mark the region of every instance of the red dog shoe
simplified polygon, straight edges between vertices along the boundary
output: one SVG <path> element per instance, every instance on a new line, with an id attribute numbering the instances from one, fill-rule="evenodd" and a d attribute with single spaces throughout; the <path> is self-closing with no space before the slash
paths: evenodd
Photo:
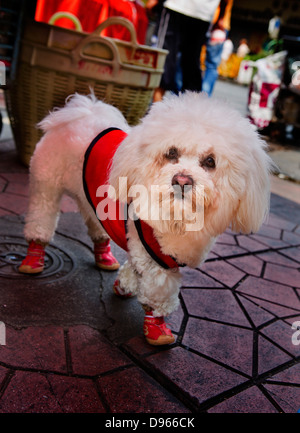
<path id="1" fill-rule="evenodd" d="M 113 292 L 119 297 L 124 299 L 129 298 L 134 296 L 131 292 L 127 293 L 125 293 L 124 289 L 120 286 L 120 282 L 118 278 L 114 283 L 113 288 Z"/>
<path id="2" fill-rule="evenodd" d="M 19 267 L 19 272 L 33 274 L 42 272 L 44 269 L 44 265 L 45 247 L 41 244 L 38 243 L 34 241 L 31 241 L 28 247 L 27 251 L 27 255 L 25 259 L 24 259 Z"/>
<path id="3" fill-rule="evenodd" d="M 152 311 L 147 311 L 144 320 L 144 324 L 143 331 L 144 329 L 144 334 L 148 343 L 152 345 L 164 345 L 173 343 L 176 340 L 170 329 L 167 327 L 163 317 L 153 317 Z"/>
<path id="4" fill-rule="evenodd" d="M 119 269 L 120 265 L 117 260 L 113 255 L 111 252 L 111 249 L 109 244 L 109 240 L 106 241 L 101 243 L 94 243 L 94 250 L 95 260 L 96 264 L 100 269 L 113 271 Z"/>

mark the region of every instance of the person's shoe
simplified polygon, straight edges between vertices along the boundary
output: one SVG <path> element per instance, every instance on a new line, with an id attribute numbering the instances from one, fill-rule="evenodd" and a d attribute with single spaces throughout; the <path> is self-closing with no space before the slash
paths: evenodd
<path id="1" fill-rule="evenodd" d="M 107 240 L 107 241 L 99 243 L 94 243 L 94 253 L 96 265 L 101 269 L 106 270 L 113 271 L 119 269 L 120 265 L 116 258 L 115 258 L 111 252 L 111 249 L 109 244 L 110 240 Z"/>
<path id="2" fill-rule="evenodd" d="M 163 317 L 153 317 L 152 311 L 147 311 L 144 320 L 144 324 L 143 331 L 144 329 L 144 334 L 148 343 L 152 345 L 164 345 L 173 343 L 176 340 L 170 329 L 167 327 Z"/>
<path id="3" fill-rule="evenodd" d="M 117 296 L 124 299 L 130 298 L 134 296 L 131 292 L 127 293 L 125 293 L 124 289 L 120 286 L 120 282 L 118 278 L 114 283 L 113 287 L 113 291 L 115 294 Z"/>
<path id="4" fill-rule="evenodd" d="M 26 257 L 22 262 L 18 269 L 22 273 L 34 274 L 42 272 L 44 270 L 44 266 L 45 248 L 43 245 L 36 242 L 32 240 L 29 244 Z"/>

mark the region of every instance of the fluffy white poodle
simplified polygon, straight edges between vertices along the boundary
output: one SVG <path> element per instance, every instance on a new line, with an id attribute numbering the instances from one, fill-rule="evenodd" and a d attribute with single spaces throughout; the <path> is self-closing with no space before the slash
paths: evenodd
<path id="1" fill-rule="evenodd" d="M 45 246 L 50 241 L 55 231 L 61 196 L 66 193 L 76 199 L 87 225 L 89 234 L 94 242 L 96 263 L 102 269 L 115 270 L 120 266 L 110 251 L 109 238 L 128 251 L 128 259 L 120 268 L 114 291 L 121 297 L 135 296 L 145 309 L 144 333 L 149 343 L 158 345 L 172 343 L 175 339 L 163 319 L 177 308 L 179 290 L 181 284 L 179 266 L 197 267 L 204 261 L 216 238 L 228 227 L 237 232 L 248 233 L 257 231 L 268 213 L 269 201 L 269 173 L 272 165 L 263 142 L 252 128 L 248 120 L 222 102 L 198 93 L 187 92 L 178 96 L 168 96 L 162 101 L 152 105 L 149 112 L 137 126 L 129 127 L 124 117 L 116 108 L 99 101 L 93 95 L 85 96 L 76 94 L 68 99 L 65 107 L 51 112 L 39 125 L 45 134 L 38 144 L 31 161 L 31 196 L 25 227 L 25 237 L 29 243 L 28 255 L 19 268 L 20 272 L 42 272 Z"/>

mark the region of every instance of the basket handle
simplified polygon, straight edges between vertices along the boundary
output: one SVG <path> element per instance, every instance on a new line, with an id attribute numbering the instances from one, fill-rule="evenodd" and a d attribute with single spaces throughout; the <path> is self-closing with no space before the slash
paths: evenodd
<path id="1" fill-rule="evenodd" d="M 71 20 L 75 26 L 76 31 L 83 32 L 81 24 L 78 18 L 73 14 L 69 12 L 67 12 L 59 11 L 61 12 L 57 12 L 52 15 L 48 22 L 48 24 L 54 25 L 57 20 L 61 18 L 66 18 Z"/>
<path id="2" fill-rule="evenodd" d="M 137 40 L 135 28 L 132 22 L 127 19 L 128 18 L 120 17 L 110 17 L 104 21 L 96 28 L 92 34 L 95 35 L 100 36 L 102 31 L 106 28 L 112 25 L 121 25 L 127 28 L 127 29 L 130 33 L 130 41 L 133 45 L 137 45 Z"/>
<path id="3" fill-rule="evenodd" d="M 130 43 L 132 46 L 131 56 L 131 60 L 133 58 L 137 47 L 138 47 L 135 29 L 131 21 L 125 18 L 121 17 L 110 17 L 99 25 L 94 31 L 81 41 L 78 45 L 72 52 L 72 57 L 74 62 L 77 62 L 83 59 L 87 60 L 96 61 L 97 57 L 85 54 L 86 47 L 93 43 L 95 44 L 104 45 L 110 49 L 112 59 L 101 59 L 101 64 L 105 63 L 113 67 L 113 73 L 115 73 L 119 70 L 121 62 L 119 51 L 117 46 L 112 38 L 101 37 L 100 35 L 103 30 L 111 25 L 115 25 L 117 24 L 122 25 L 129 30 L 131 39 Z"/>
<path id="4" fill-rule="evenodd" d="M 86 60 L 91 61 L 97 63 L 105 64 L 112 67 L 114 75 L 120 68 L 121 61 L 118 49 L 114 42 L 111 40 L 90 34 L 85 38 L 72 50 L 71 55 L 74 63 L 78 64 L 82 60 Z M 98 57 L 85 53 L 87 47 L 92 44 L 96 44 L 100 46 L 104 46 L 109 50 L 111 58 L 107 59 Z"/>

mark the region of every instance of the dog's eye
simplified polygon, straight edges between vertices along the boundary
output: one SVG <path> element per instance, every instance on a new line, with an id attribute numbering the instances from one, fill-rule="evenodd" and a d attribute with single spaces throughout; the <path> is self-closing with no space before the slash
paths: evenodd
<path id="1" fill-rule="evenodd" d="M 214 157 L 210 155 L 211 156 L 209 156 L 203 160 L 200 162 L 202 163 L 200 163 L 203 168 L 212 169 L 216 168 L 214 167 L 216 166 Z"/>
<path id="2" fill-rule="evenodd" d="M 165 158 L 166 158 L 170 160 L 178 160 L 179 156 L 179 152 L 177 148 L 173 147 L 172 148 L 171 147 L 165 155 L 164 154 Z"/>

